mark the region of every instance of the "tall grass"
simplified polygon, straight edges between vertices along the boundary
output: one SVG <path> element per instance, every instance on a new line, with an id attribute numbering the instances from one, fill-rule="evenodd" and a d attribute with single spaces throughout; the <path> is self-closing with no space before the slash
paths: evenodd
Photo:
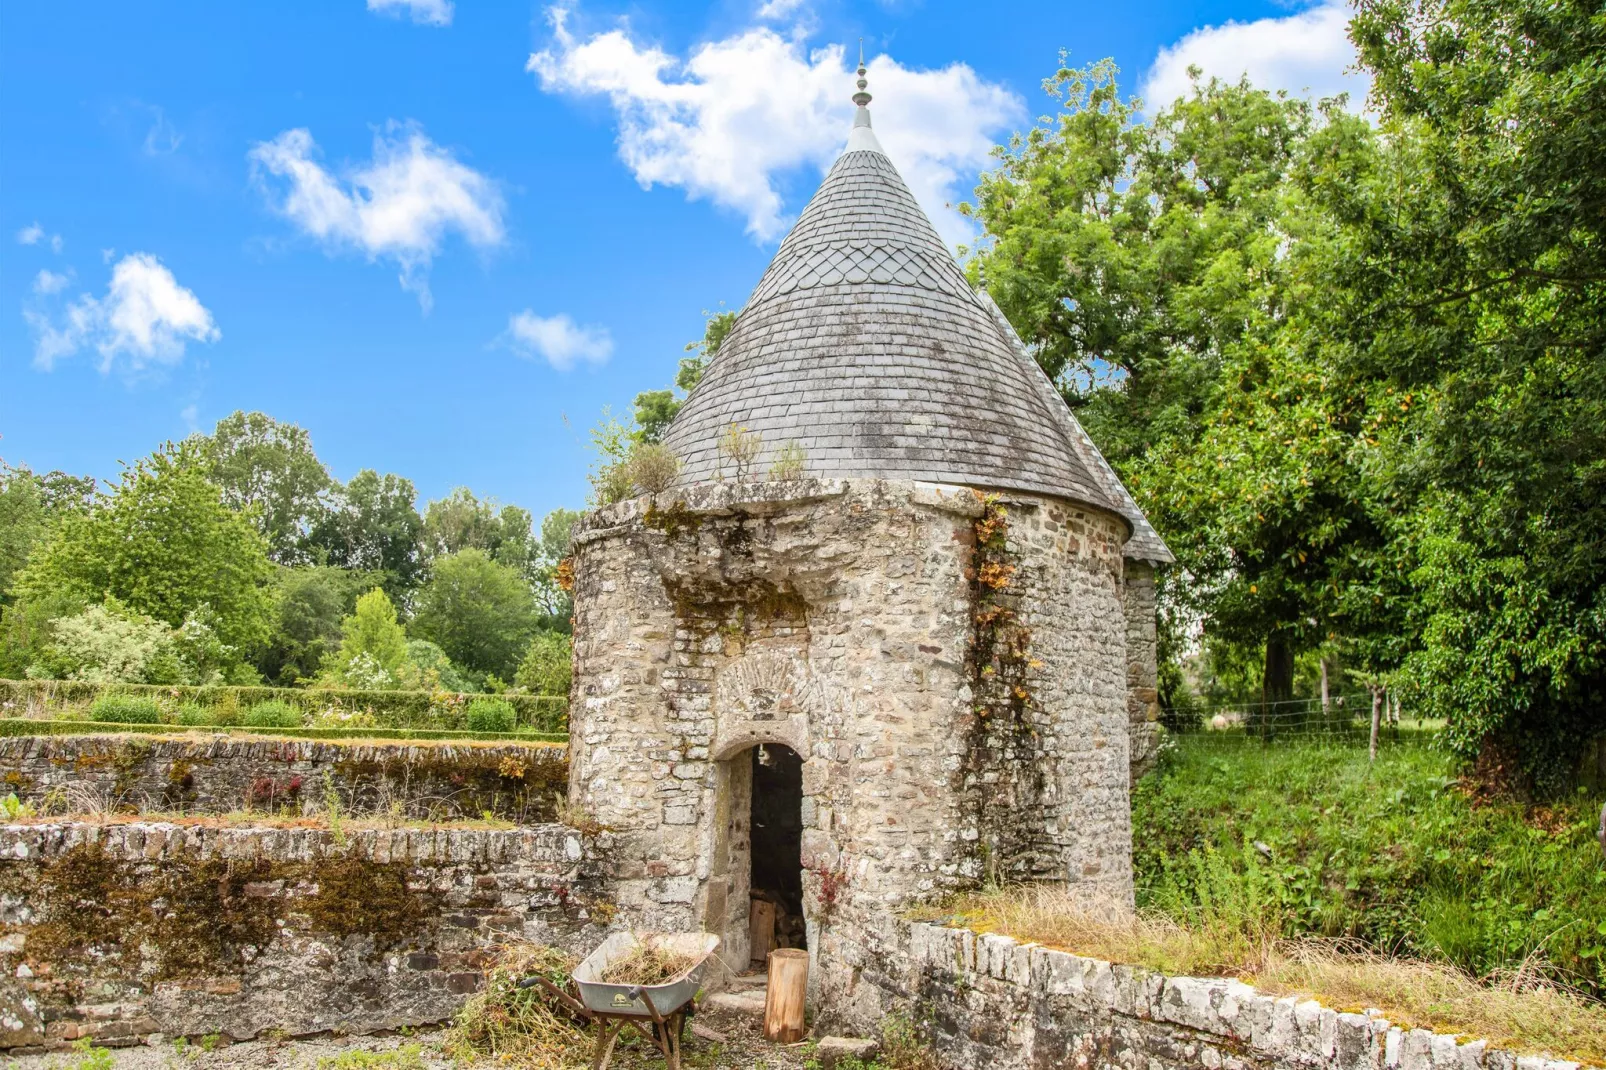
<path id="1" fill-rule="evenodd" d="M 1396 1025 L 1480 1036 L 1510 1050 L 1552 1053 L 1599 1064 L 1606 1059 L 1606 1007 L 1532 975 L 1477 979 L 1449 964 L 1390 957 L 1351 940 L 1291 939 L 1281 936 L 1282 920 L 1275 908 L 1262 915 L 1228 895 L 1188 905 L 1185 922 L 1151 910 L 1137 914 L 1088 914 L 1076 893 L 1058 885 L 1011 887 L 980 892 L 915 912 L 912 917 L 999 933 L 1109 961 L 1142 966 L 1175 975 L 1239 977 L 1271 995 L 1302 995 L 1340 1010 L 1379 1009 Z"/>
<path id="2" fill-rule="evenodd" d="M 1133 792 L 1134 854 L 1138 906 L 1195 928 L 1222 918 L 1236 927 L 1244 915 L 1261 918 L 1282 939 L 1313 937 L 1357 941 L 1381 952 L 1449 964 L 1472 976 L 1538 975 L 1597 999 L 1606 998 L 1606 869 L 1592 831 L 1600 800 L 1582 796 L 1568 804 L 1543 808 L 1478 801 L 1461 790 L 1449 755 L 1424 747 L 1400 747 L 1369 763 L 1365 751 L 1317 744 L 1209 748 L 1182 741 Z"/>

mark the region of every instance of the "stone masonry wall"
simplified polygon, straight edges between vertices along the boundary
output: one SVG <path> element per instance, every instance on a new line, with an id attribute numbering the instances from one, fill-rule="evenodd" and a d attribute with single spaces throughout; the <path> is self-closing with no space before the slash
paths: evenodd
<path id="1" fill-rule="evenodd" d="M 330 789 L 338 793 L 347 813 L 398 813 L 414 819 L 452 820 L 480 818 L 485 813 L 522 823 L 551 821 L 556 799 L 567 787 L 567 747 L 558 744 L 422 743 L 358 744 L 328 741 L 179 736 L 157 737 L 131 735 L 23 737 L 0 739 L 0 793 L 14 793 L 25 802 L 41 803 L 53 796 L 66 808 L 152 812 L 223 813 L 248 809 L 299 814 L 323 809 Z"/>
<path id="2" fill-rule="evenodd" d="M 1055 1068 L 1113 1067 L 1122 1070 L 1511 1070 L 1577 1070 L 1579 1064 L 1491 1048 L 1483 1041 L 1394 1026 L 1377 1013 L 1340 1013 L 1309 1000 L 1271 997 L 1235 980 L 1172 977 L 1019 942 L 1010 938 L 922 924 L 900 926 L 900 953 L 877 979 L 889 1006 L 914 1004 L 913 1014 L 930 1029 L 932 1046 L 942 1064 L 954 1070 L 1049 1070 Z"/>
<path id="3" fill-rule="evenodd" d="M 1125 563 L 1123 595 L 1127 633 L 1127 707 L 1130 729 L 1130 774 L 1133 784 L 1154 766 L 1160 734 L 1159 719 L 1156 579 L 1153 565 L 1129 559 Z"/>
<path id="4" fill-rule="evenodd" d="M 607 847 L 559 824 L 504 831 L 428 829 L 348 830 L 184 826 L 165 823 L 96 824 L 72 822 L 0 826 L 0 1048 L 22 1050 L 62 1046 L 84 1035 L 116 1047 L 163 1035 L 253 1037 L 267 1029 L 297 1035 L 329 1031 L 365 1033 L 443 1021 L 481 984 L 492 946 L 512 936 L 589 953 L 614 910 L 597 873 Z"/>
<path id="5" fill-rule="evenodd" d="M 1091 898 L 1131 901 L 1125 627 L 1121 603 L 1121 520 L 1083 507 L 1013 495 L 1007 499 L 1010 582 L 1001 594 L 1030 634 L 1023 681 L 1032 698 L 1011 726 L 979 723 L 971 650 L 977 627 L 973 563 L 981 498 L 967 488 L 881 481 L 704 485 L 627 502 L 588 516 L 574 537 L 576 683 L 571 703 L 570 803 L 616 831 L 612 871 L 623 916 L 649 928 L 701 927 L 722 934 L 732 964 L 747 962 L 747 750 L 756 743 L 785 744 L 804 757 L 802 858 L 812 986 L 822 1006 L 850 994 L 874 955 L 874 930 L 897 906 L 1023 863 L 1034 874 L 1082 884 Z M 987 840 L 1002 825 L 1020 835 L 1001 858 Z"/>

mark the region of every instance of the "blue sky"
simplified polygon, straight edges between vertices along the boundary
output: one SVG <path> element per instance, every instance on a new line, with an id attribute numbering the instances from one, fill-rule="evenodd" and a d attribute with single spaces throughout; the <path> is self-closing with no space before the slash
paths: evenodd
<path id="1" fill-rule="evenodd" d="M 303 425 L 338 479 L 366 466 L 411 477 L 426 500 L 460 486 L 541 512 L 584 502 L 587 431 L 607 404 L 624 413 L 636 391 L 665 386 L 707 308 L 740 306 L 848 131 L 851 62 L 864 38 L 880 138 L 950 242 L 966 240 L 965 224 L 943 206 L 966 196 L 991 144 L 1048 109 L 1039 87 L 1066 48 L 1075 64 L 1113 55 L 1129 89 L 1166 98 L 1188 64 L 1298 90 L 1354 89 L 1340 3 L 1295 7 L 1254 0 L 1146 4 L 763 0 L 702 4 L 588 2 L 566 6 L 455 0 L 314 0 L 298 3 L 80 3 L 6 4 L 0 27 L 0 458 L 33 467 L 115 477 L 117 466 L 242 407 Z"/>

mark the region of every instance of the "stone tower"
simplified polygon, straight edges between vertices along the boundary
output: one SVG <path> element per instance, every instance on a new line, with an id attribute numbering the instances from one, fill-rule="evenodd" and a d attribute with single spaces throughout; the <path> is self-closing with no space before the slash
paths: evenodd
<path id="1" fill-rule="evenodd" d="M 732 966 L 746 965 L 755 901 L 781 916 L 774 938 L 809 947 L 813 995 L 829 1012 L 864 1018 L 862 972 L 878 970 L 878 949 L 901 905 L 996 876 L 1072 882 L 1094 902 L 1131 902 L 1129 782 L 1154 709 L 1154 567 L 1171 556 L 987 294 L 972 289 L 873 134 L 862 68 L 849 143 L 787 237 L 665 439 L 683 463 L 675 488 L 596 511 L 579 526 L 573 544 L 576 673 L 571 713 L 571 804 L 613 829 L 621 916 L 645 927 L 718 931 Z M 757 439 L 758 456 L 745 461 L 719 445 L 734 425 Z M 772 460 L 802 451 L 802 478 L 771 479 Z"/>

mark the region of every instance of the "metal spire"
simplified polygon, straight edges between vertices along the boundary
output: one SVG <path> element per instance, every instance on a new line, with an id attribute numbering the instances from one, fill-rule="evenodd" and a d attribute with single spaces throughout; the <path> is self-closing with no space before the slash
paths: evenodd
<path id="1" fill-rule="evenodd" d="M 871 101 L 872 97 L 867 91 L 866 68 L 864 60 L 863 41 L 861 36 L 859 43 L 859 63 L 857 71 L 857 91 L 852 98 L 853 102 L 861 108 L 867 106 Z"/>

